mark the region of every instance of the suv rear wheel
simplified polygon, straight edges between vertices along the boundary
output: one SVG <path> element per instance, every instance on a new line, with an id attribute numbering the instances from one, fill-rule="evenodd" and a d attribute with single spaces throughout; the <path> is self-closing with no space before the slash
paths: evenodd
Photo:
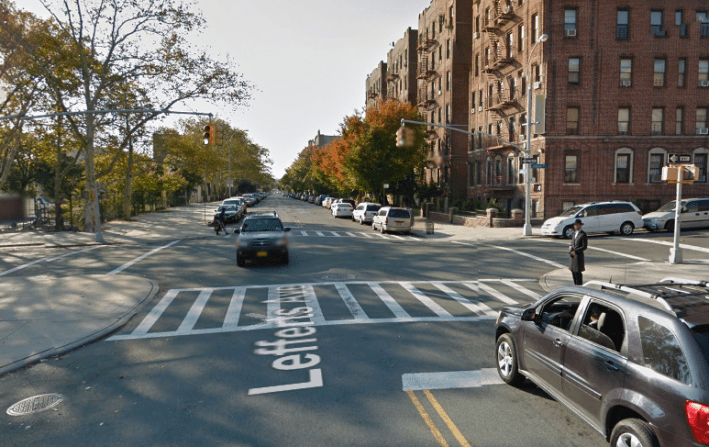
<path id="1" fill-rule="evenodd" d="M 632 222 L 625 222 L 621 225 L 620 229 L 620 233 L 625 236 L 627 236 L 632 235 L 632 234 L 634 230 L 634 226 Z"/>
<path id="2" fill-rule="evenodd" d="M 639 419 L 632 418 L 621 420 L 614 428 L 611 435 L 610 447 L 659 447 L 659 443 L 654 433 L 649 424 Z"/>
<path id="3" fill-rule="evenodd" d="M 503 381 L 510 385 L 518 385 L 524 382 L 525 378 L 518 370 L 517 360 L 515 346 L 512 337 L 508 334 L 503 334 L 498 339 L 496 345 L 496 361 L 498 374 Z"/>

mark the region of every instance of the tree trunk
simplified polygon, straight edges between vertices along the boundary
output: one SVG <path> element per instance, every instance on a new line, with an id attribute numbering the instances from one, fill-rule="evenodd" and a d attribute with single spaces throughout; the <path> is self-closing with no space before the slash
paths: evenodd
<path id="1" fill-rule="evenodd" d="M 133 169 L 133 151 L 132 136 L 128 146 L 128 160 L 126 169 L 125 180 L 125 186 L 123 196 L 123 216 L 125 220 L 130 220 L 132 213 L 132 191 Z"/>
<path id="2" fill-rule="evenodd" d="M 87 137 L 85 166 L 86 174 L 86 188 L 87 198 L 85 203 L 84 230 L 88 232 L 95 232 L 97 242 L 104 242 L 101 231 L 100 212 L 95 168 L 94 151 L 95 116 L 89 112 L 86 116 L 86 123 Z"/>
<path id="3" fill-rule="evenodd" d="M 62 176 L 63 172 L 62 165 L 62 154 L 61 117 L 58 118 L 56 150 L 55 149 L 56 160 L 56 164 L 54 182 L 55 215 L 55 231 L 61 231 L 64 229 L 64 225 L 62 211 L 63 194 L 61 186 L 62 186 Z"/>

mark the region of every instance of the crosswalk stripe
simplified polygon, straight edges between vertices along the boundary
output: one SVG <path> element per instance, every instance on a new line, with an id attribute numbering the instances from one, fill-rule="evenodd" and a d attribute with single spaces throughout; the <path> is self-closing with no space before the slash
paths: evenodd
<path id="1" fill-rule="evenodd" d="M 307 232 L 306 231 L 302 231 L 301 229 L 301 235 L 305 237 L 308 237 L 309 236 Z"/>
<path id="2" fill-rule="evenodd" d="M 406 240 L 402 237 L 397 235 L 389 235 L 392 237 L 399 240 Z"/>
<path id="3" fill-rule="evenodd" d="M 347 234 L 349 236 L 354 238 L 357 237 L 356 235 L 350 232 L 346 232 L 345 234 Z"/>
<path id="4" fill-rule="evenodd" d="M 493 310 L 483 303 L 478 303 L 476 304 L 472 302 L 453 290 L 449 287 L 439 282 L 435 282 L 433 285 L 451 297 L 459 303 L 471 311 L 476 314 L 483 315 L 498 315 Z"/>
<path id="5" fill-rule="evenodd" d="M 374 233 L 378 236 L 384 239 L 388 240 L 389 238 L 383 234 L 378 233 Z"/>
<path id="6" fill-rule="evenodd" d="M 337 290 L 350 312 L 353 316 L 355 320 L 365 320 L 369 319 L 369 318 L 350 291 L 344 283 L 336 283 L 335 286 Z"/>
<path id="7" fill-rule="evenodd" d="M 177 334 L 187 333 L 191 331 L 194 327 L 213 291 L 212 289 L 206 289 L 201 292 L 196 300 L 191 307 L 187 315 L 183 320 L 177 330 Z"/>
<path id="8" fill-rule="evenodd" d="M 362 235 L 366 238 L 373 238 L 373 236 L 367 233 L 357 233 Z"/>
<path id="9" fill-rule="evenodd" d="M 227 327 L 237 326 L 240 315 L 242 308 L 246 290 L 246 287 L 238 287 L 234 290 L 223 324 L 223 328 L 229 328 Z"/>
<path id="10" fill-rule="evenodd" d="M 507 280 L 502 280 L 502 283 L 536 300 L 540 299 L 541 295 L 533 291 L 528 289 L 513 281 Z"/>
<path id="11" fill-rule="evenodd" d="M 422 292 L 410 283 L 402 283 L 401 286 L 405 289 L 441 318 L 454 318 L 451 314 L 442 307 L 436 303 Z"/>
<path id="12" fill-rule="evenodd" d="M 148 314 L 133 332 L 133 334 L 146 334 L 176 297 L 179 292 L 177 289 L 170 289 L 160 301 Z"/>
<path id="13" fill-rule="evenodd" d="M 324 233 L 320 231 L 316 231 L 316 234 L 321 237 L 324 237 Z"/>
<path id="14" fill-rule="evenodd" d="M 336 237 L 342 237 L 338 232 L 334 231 L 329 231 Z"/>
<path id="15" fill-rule="evenodd" d="M 493 297 L 504 303 L 517 306 L 518 302 L 508 297 L 500 292 L 485 284 L 479 281 L 477 284 L 470 282 L 466 282 L 465 285 L 475 291 L 481 290 Z"/>
<path id="16" fill-rule="evenodd" d="M 404 319 L 411 319 L 411 317 L 389 294 L 380 284 L 376 283 L 369 283 L 369 287 L 375 292 L 382 301 L 390 310 L 397 318 Z"/>

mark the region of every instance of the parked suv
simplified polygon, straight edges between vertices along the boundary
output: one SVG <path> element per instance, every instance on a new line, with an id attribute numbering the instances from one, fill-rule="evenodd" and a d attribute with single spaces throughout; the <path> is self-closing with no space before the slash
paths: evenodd
<path id="1" fill-rule="evenodd" d="M 548 236 L 561 236 L 570 239 L 574 233 L 573 225 L 576 219 L 581 219 L 584 224 L 584 231 L 588 233 L 606 232 L 610 234 L 618 231 L 623 235 L 631 235 L 636 228 L 640 228 L 644 226 L 642 214 L 638 207 L 630 202 L 614 201 L 610 202 L 589 203 L 575 206 L 565 211 L 558 216 L 545 221 L 542 227 L 542 234 Z"/>
<path id="2" fill-rule="evenodd" d="M 354 209 L 352 217 L 353 221 L 359 222 L 362 226 L 366 223 L 371 223 L 374 217 L 381 208 L 381 204 L 371 203 L 361 203 Z"/>
<path id="3" fill-rule="evenodd" d="M 518 384 L 528 378 L 587 422 L 614 446 L 655 447 L 681 447 L 709 445 L 709 283 L 667 277 L 657 284 L 639 286 L 614 284 L 591 281 L 583 287 L 562 287 L 528 307 L 503 307 L 495 326 L 496 348 L 495 360 L 500 378 L 508 384 Z"/>
<path id="4" fill-rule="evenodd" d="M 709 198 L 681 200 L 682 205 L 680 218 L 681 224 L 681 229 L 709 227 Z M 675 201 L 671 201 L 656 211 L 643 216 L 644 226 L 651 231 L 662 230 L 674 231 L 675 207 Z"/>
<path id="5" fill-rule="evenodd" d="M 235 230 L 234 234 L 238 234 L 236 253 L 236 262 L 239 267 L 243 267 L 246 260 L 263 259 L 275 259 L 285 264 L 289 263 L 288 240 L 287 234 L 291 228 L 284 228 L 277 212 L 263 212 L 261 213 L 250 213 L 246 215 L 240 230 Z"/>
<path id="6" fill-rule="evenodd" d="M 389 232 L 399 232 L 410 233 L 414 224 L 414 219 L 410 209 L 391 207 L 382 207 L 377 214 L 373 217 L 372 224 L 372 229 L 375 230 L 379 229 L 382 234 Z"/>

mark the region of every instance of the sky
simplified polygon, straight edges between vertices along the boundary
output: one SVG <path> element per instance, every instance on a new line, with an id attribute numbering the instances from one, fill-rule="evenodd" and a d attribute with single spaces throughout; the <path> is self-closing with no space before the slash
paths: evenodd
<path id="1" fill-rule="evenodd" d="M 227 54 L 237 63 L 239 71 L 256 87 L 249 105 L 235 113 L 210 105 L 203 106 L 235 127 L 247 130 L 251 139 L 270 151 L 274 176 L 279 179 L 297 155 L 318 132 L 329 135 L 336 134 L 344 117 L 365 106 L 365 79 L 386 56 L 393 42 L 401 38 L 408 27 L 417 28 L 418 14 L 430 4 L 430 0 L 196 0 L 195 5 L 202 11 L 208 27 L 193 36 L 194 42 L 218 58 L 225 58 Z M 38 0 L 15 0 L 18 7 L 40 14 L 46 14 Z"/>

